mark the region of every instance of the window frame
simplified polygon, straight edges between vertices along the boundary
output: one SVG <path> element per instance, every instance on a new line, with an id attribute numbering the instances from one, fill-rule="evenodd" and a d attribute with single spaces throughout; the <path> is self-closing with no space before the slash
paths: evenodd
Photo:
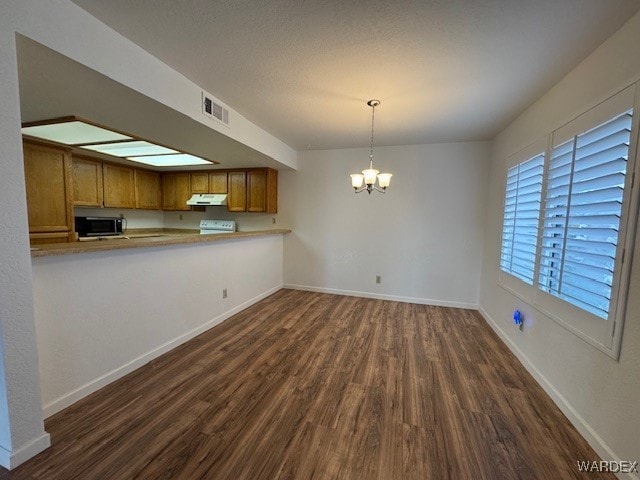
<path id="1" fill-rule="evenodd" d="M 640 81 L 618 92 L 547 135 L 541 201 L 539 216 L 534 279 L 534 285 L 530 286 L 500 269 L 500 254 L 498 255 L 499 285 L 583 340 L 618 361 L 622 339 L 636 232 L 638 226 L 639 192 L 640 165 L 638 146 L 640 123 Z M 543 233 L 544 211 L 547 193 L 551 153 L 552 149 L 630 109 L 633 109 L 626 174 L 622 200 L 620 221 L 614 266 L 610 308 L 608 320 L 599 317 L 543 290 L 539 286 Z M 523 158 L 519 153 L 508 159 Z M 501 252 L 502 240 L 499 247 Z M 503 199 L 503 213 L 505 206 Z"/>

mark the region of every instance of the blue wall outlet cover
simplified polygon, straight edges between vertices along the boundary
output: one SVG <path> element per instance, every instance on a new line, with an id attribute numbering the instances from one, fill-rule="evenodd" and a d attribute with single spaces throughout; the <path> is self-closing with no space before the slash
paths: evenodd
<path id="1" fill-rule="evenodd" d="M 521 325 L 522 323 L 522 313 L 518 310 L 514 310 L 513 315 L 513 320 L 515 325 Z"/>

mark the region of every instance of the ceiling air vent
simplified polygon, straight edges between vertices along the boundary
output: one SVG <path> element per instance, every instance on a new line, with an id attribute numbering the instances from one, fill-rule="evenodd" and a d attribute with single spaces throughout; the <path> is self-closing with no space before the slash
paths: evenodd
<path id="1" fill-rule="evenodd" d="M 215 119 L 219 121 L 225 125 L 229 126 L 229 111 L 220 104 L 213 100 L 213 97 L 206 93 L 202 91 L 202 102 L 203 114 L 208 117 Z"/>

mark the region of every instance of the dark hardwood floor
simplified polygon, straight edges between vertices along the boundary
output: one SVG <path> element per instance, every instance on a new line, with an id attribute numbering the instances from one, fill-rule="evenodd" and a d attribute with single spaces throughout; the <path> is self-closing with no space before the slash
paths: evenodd
<path id="1" fill-rule="evenodd" d="M 285 290 L 281 291 L 48 419 L 45 424 L 52 437 L 53 447 L 11 472 L 0 471 L 0 479 L 271 479 L 565 479 L 580 478 L 576 461 L 599 458 L 475 311 Z M 584 478 L 615 478 L 590 472 Z"/>

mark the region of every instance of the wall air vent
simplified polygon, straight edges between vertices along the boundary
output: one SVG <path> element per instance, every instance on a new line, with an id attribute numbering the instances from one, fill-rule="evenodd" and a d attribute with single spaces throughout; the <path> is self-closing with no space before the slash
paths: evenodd
<path id="1" fill-rule="evenodd" d="M 227 126 L 229 126 L 229 113 L 228 109 L 224 108 L 220 103 L 214 100 L 212 96 L 203 91 L 202 94 L 202 104 L 203 114 L 208 117 L 216 120 L 222 123 Z"/>

